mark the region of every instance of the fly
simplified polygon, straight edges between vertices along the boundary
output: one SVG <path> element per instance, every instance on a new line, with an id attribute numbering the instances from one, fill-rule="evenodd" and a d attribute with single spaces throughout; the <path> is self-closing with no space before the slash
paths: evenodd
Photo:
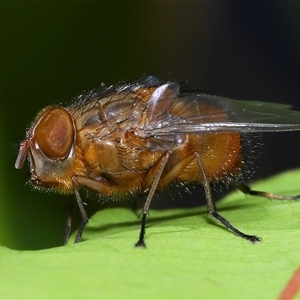
<path id="1" fill-rule="evenodd" d="M 144 193 L 146 199 L 141 215 L 141 229 L 136 247 L 146 247 L 144 240 L 146 220 L 151 202 L 156 191 L 160 190 L 173 183 L 198 183 L 203 185 L 206 198 L 208 214 L 237 235 L 253 243 L 260 241 L 259 237 L 241 232 L 225 218 L 217 212 L 211 193 L 211 185 L 215 183 L 235 184 L 243 193 L 275 199 L 299 199 L 300 195 L 290 197 L 271 194 L 252 190 L 241 182 L 246 160 L 243 145 L 244 136 L 248 133 L 265 132 L 296 131 L 300 130 L 300 112 L 289 110 L 286 105 L 251 101 L 238 101 L 197 92 L 182 92 L 178 83 L 172 82 L 161 82 L 154 77 L 147 77 L 131 83 L 94 90 L 77 98 L 69 107 L 57 106 L 46 107 L 36 117 L 26 134 L 25 140 L 21 142 L 18 156 L 15 165 L 17 169 L 22 168 L 27 156 L 29 161 L 31 174 L 30 183 L 39 189 L 57 191 L 63 194 L 74 194 L 82 217 L 75 243 L 81 240 L 84 228 L 88 220 L 79 191 L 82 186 L 104 196 L 125 195 L 136 193 Z M 71 230 L 71 215 L 68 216 L 64 242 L 68 240 Z"/>

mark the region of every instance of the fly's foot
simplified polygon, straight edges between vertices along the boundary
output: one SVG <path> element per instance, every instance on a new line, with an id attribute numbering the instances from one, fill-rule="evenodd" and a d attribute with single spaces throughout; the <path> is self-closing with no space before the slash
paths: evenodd
<path id="1" fill-rule="evenodd" d="M 246 234 L 243 236 L 242 237 L 247 240 L 251 243 L 254 244 L 262 241 L 262 240 L 261 238 L 254 235 L 246 235 Z"/>
<path id="2" fill-rule="evenodd" d="M 139 240 L 135 245 L 136 248 L 146 248 L 146 244 L 145 244 L 144 240 Z"/>

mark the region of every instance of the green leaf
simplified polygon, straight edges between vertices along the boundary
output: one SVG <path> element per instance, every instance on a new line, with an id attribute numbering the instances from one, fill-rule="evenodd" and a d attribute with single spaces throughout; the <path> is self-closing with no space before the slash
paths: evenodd
<path id="1" fill-rule="evenodd" d="M 138 238 L 140 222 L 131 210 L 120 208 L 109 209 L 99 212 L 92 217 L 84 233 L 84 241 L 75 245 L 70 242 L 67 246 L 35 251 L 16 251 L 4 247 L 0 248 L 0 263 L 1 269 L 0 298 L 69 298 L 134 298 L 138 299 L 155 298 L 189 298 L 248 299 L 277 298 L 289 279 L 300 263 L 299 235 L 300 231 L 300 201 L 271 201 L 257 197 L 246 196 L 239 192 L 234 192 L 218 203 L 218 211 L 242 231 L 262 237 L 263 241 L 254 245 L 232 234 L 206 215 L 204 207 L 193 209 L 179 209 L 152 211 L 147 224 L 146 249 L 137 249 L 133 247 Z M 295 170 L 269 179 L 253 185 L 254 189 L 289 195 L 300 193 L 300 170 Z M 75 235 L 69 240 L 74 241 Z"/>

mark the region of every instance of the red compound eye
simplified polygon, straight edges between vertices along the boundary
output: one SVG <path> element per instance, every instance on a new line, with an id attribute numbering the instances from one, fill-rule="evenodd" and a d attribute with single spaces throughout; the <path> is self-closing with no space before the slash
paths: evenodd
<path id="1" fill-rule="evenodd" d="M 40 149 L 47 158 L 52 159 L 58 159 L 62 160 L 66 159 L 69 154 L 73 144 L 74 140 L 74 132 L 73 123 L 70 115 L 68 111 L 62 108 L 50 108 L 43 113 L 35 128 L 34 133 L 34 137 Z"/>

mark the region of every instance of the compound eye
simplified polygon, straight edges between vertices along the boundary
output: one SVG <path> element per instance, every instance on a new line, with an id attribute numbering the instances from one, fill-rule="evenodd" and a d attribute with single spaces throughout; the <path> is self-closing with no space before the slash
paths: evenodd
<path id="1" fill-rule="evenodd" d="M 58 160 L 63 160 L 67 158 L 69 154 L 73 144 L 74 140 L 74 129 L 72 120 L 70 115 L 68 111 L 62 108 L 50 108 L 43 113 L 39 118 L 40 120 L 37 124 L 34 130 L 34 137 L 40 149 L 47 158 Z"/>

